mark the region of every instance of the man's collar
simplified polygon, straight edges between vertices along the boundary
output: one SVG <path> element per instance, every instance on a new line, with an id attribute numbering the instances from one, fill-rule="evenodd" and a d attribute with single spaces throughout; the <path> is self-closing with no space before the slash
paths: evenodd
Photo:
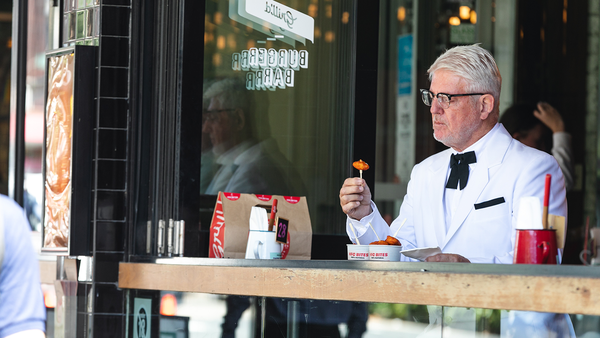
<path id="1" fill-rule="evenodd" d="M 478 153 L 482 149 L 489 139 L 491 139 L 493 134 L 496 133 L 499 128 L 499 123 L 496 123 L 493 128 L 489 131 L 482 137 L 473 144 L 468 147 L 462 151 L 457 151 L 456 149 L 452 148 L 452 153 L 463 153 L 471 151 L 475 151 L 475 153 Z"/>

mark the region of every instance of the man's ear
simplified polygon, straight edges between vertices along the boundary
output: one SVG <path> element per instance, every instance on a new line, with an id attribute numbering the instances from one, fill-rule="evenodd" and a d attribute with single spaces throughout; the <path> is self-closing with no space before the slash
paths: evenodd
<path id="1" fill-rule="evenodd" d="M 486 120 L 491 113 L 493 112 L 495 104 L 495 100 L 493 96 L 490 94 L 484 94 L 480 99 L 481 108 L 480 109 L 480 117 L 482 120 Z"/>

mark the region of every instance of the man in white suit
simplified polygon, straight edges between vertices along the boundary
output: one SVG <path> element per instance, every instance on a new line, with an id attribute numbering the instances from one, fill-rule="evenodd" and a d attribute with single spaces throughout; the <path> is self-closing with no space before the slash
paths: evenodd
<path id="1" fill-rule="evenodd" d="M 347 232 L 353 242 L 369 243 L 377 239 L 370 227 L 369 222 L 381 238 L 394 234 L 406 219 L 406 223 L 396 235 L 404 249 L 431 247 L 439 247 L 443 253 L 426 258 L 431 262 L 513 263 L 516 219 L 521 197 L 535 196 L 543 200 L 546 173 L 552 175 L 549 213 L 567 217 L 567 206 L 563 175 L 555 159 L 550 155 L 526 146 L 515 140 L 498 121 L 501 76 L 493 57 L 484 49 L 476 45 L 454 47 L 440 56 L 428 70 L 431 83 L 429 90 L 421 90 L 423 102 L 431 108 L 434 138 L 450 148 L 426 159 L 414 167 L 399 216 L 390 226 L 384 221 L 371 199 L 371 193 L 365 181 L 359 178 L 347 178 L 340 191 L 340 203 L 343 211 L 348 215 Z M 411 260 L 403 256 L 402 260 Z"/>

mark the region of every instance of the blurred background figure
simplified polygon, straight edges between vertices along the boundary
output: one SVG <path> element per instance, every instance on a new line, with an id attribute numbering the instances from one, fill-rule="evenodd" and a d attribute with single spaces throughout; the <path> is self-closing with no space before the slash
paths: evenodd
<path id="1" fill-rule="evenodd" d="M 4 195 L 0 195 L 0 337 L 18 338 L 23 337 L 32 338 L 45 337 L 46 311 L 44 304 L 40 280 L 38 260 L 31 241 L 31 229 L 26 217 L 24 210 L 13 201 Z"/>
<path id="2" fill-rule="evenodd" d="M 203 156 L 202 161 L 214 155 L 213 164 L 201 163 L 201 187 L 206 187 L 202 194 L 216 195 L 220 191 L 228 192 L 278 195 L 304 196 L 305 192 L 301 179 L 291 162 L 280 151 L 276 141 L 270 137 L 270 129 L 268 119 L 268 98 L 266 92 L 247 90 L 243 78 L 227 78 L 213 82 L 206 90 L 203 97 L 202 132 L 208 137 L 203 137 L 203 141 L 210 141 L 212 155 Z M 210 182 L 205 182 L 214 171 Z"/>
<path id="3" fill-rule="evenodd" d="M 571 190 L 574 184 L 573 159 L 571 144 L 571 135 L 566 132 L 563 120 L 559 112 L 552 106 L 544 101 L 537 103 L 518 103 L 508 108 L 501 116 L 499 121 L 513 137 L 526 145 L 546 152 L 554 156 L 562 170 L 567 191 Z"/>

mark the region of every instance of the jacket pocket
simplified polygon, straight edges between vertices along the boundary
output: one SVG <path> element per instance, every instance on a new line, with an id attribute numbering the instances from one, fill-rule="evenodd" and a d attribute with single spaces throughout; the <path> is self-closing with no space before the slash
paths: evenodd
<path id="1" fill-rule="evenodd" d="M 505 203 L 505 201 L 504 197 L 501 197 L 479 203 L 474 204 L 475 211 L 476 210 L 486 208 L 500 204 Z"/>

